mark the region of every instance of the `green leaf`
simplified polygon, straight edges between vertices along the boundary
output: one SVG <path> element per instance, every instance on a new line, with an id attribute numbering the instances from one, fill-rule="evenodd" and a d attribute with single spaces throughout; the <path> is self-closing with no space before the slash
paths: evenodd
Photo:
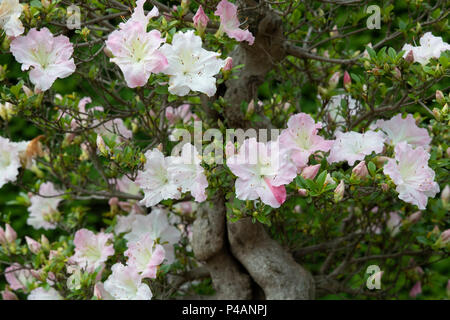
<path id="1" fill-rule="evenodd" d="M 368 168 L 369 172 L 371 175 L 371 176 L 375 176 L 376 172 L 376 166 L 371 160 L 368 164 Z"/>

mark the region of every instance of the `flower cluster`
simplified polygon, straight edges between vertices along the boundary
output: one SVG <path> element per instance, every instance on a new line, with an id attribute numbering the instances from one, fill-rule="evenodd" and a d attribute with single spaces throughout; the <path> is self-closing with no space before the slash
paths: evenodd
<path id="1" fill-rule="evenodd" d="M 144 192 L 144 198 L 141 203 L 148 207 L 158 204 L 160 201 L 168 199 L 179 199 L 182 193 L 190 191 L 196 201 L 201 202 L 206 200 L 206 188 L 208 184 L 204 171 L 200 164 L 201 162 L 198 152 L 194 146 L 190 144 L 185 144 L 182 149 L 180 156 L 172 156 L 166 157 L 157 149 L 147 151 L 145 155 L 146 159 L 144 170 L 139 172 L 137 177 L 136 182 Z"/>

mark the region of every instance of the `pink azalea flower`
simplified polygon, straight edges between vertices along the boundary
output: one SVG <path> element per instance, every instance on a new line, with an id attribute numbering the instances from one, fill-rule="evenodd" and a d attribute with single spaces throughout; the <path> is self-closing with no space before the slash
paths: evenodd
<path id="1" fill-rule="evenodd" d="M 398 114 L 389 120 L 379 120 L 375 123 L 375 127 L 381 129 L 387 134 L 388 138 L 388 142 L 394 146 L 403 141 L 407 142 L 409 144 L 414 147 L 421 146 L 425 148 L 430 145 L 431 139 L 427 130 L 423 128 L 417 126 L 413 117 L 411 114 L 408 114 L 406 118 L 402 118 L 401 114 Z"/>
<path id="2" fill-rule="evenodd" d="M 27 147 L 27 142 L 23 142 L 17 143 L 13 142 L 6 138 L 0 137 L 0 188 L 7 183 L 15 181 L 19 173 L 19 169 L 21 166 L 20 156 L 24 153 Z"/>
<path id="3" fill-rule="evenodd" d="M 115 300 L 151 300 L 153 294 L 147 284 L 142 283 L 142 276 L 138 272 L 135 267 L 130 265 L 126 266 L 120 263 L 116 263 L 111 267 L 112 273 L 104 283 L 103 287 L 108 294 Z"/>
<path id="4" fill-rule="evenodd" d="M 171 125 L 173 125 L 178 121 L 183 121 L 183 123 L 187 123 L 192 119 L 196 119 L 196 115 L 193 114 L 190 110 L 190 105 L 188 104 L 183 104 L 176 108 L 171 107 L 171 106 L 167 107 L 165 111 L 166 117 Z"/>
<path id="5" fill-rule="evenodd" d="M 23 10 L 22 6 L 19 2 L 19 0 L 4 0 L 0 2 L 0 28 L 4 30 L 7 36 L 12 37 L 16 37 L 20 35 L 24 32 L 24 28 L 20 20 L 20 17 Z"/>
<path id="6" fill-rule="evenodd" d="M 196 202 L 201 202 L 205 201 L 207 197 L 206 193 L 206 189 L 208 185 L 208 182 L 204 173 L 204 168 L 200 165 L 201 161 L 201 158 L 196 149 L 192 144 L 188 143 L 182 146 L 181 156 L 173 156 L 169 157 L 169 166 L 167 170 L 170 180 L 172 181 L 181 188 L 181 192 L 186 192 L 190 191 Z"/>
<path id="7" fill-rule="evenodd" d="M 286 200 L 286 191 L 284 185 L 289 183 L 296 177 L 297 173 L 296 167 L 289 159 L 288 154 L 281 149 L 279 142 L 270 142 L 266 144 L 257 142 L 255 138 L 251 138 L 245 140 L 237 155 L 233 155 L 227 159 L 227 165 L 235 176 L 239 177 L 235 183 L 236 195 L 238 199 L 245 200 L 254 200 L 261 198 L 262 202 L 272 207 L 277 208 Z"/>
<path id="8" fill-rule="evenodd" d="M 421 281 L 418 281 L 411 289 L 409 293 L 409 295 L 411 298 L 415 298 L 420 294 L 422 293 Z"/>
<path id="9" fill-rule="evenodd" d="M 208 51 L 202 48 L 202 41 L 200 37 L 194 34 L 193 30 L 183 32 L 179 31 L 173 37 L 172 44 L 164 44 L 160 50 L 168 58 L 169 66 L 162 72 L 169 75 L 169 92 L 179 96 L 185 96 L 191 91 L 198 91 L 204 93 L 210 97 L 214 95 L 216 91 L 216 79 L 214 76 L 219 73 L 225 62 L 219 58 L 220 54 L 212 51 Z"/>
<path id="10" fill-rule="evenodd" d="M 214 14 L 215 15 L 220 17 L 220 23 L 219 32 L 224 32 L 231 38 L 235 39 L 240 42 L 247 41 L 251 45 L 253 45 L 255 39 L 251 32 L 247 30 L 243 30 L 239 28 L 240 24 L 237 15 L 237 6 L 231 3 L 226 0 L 222 0 L 217 6 L 217 8 Z"/>
<path id="11" fill-rule="evenodd" d="M 310 155 L 317 151 L 322 151 L 326 152 L 329 151 L 334 141 L 326 140 L 317 134 L 318 129 L 322 127 L 321 123 L 316 124 L 310 115 L 303 113 L 292 115 L 288 121 L 288 128 L 283 131 L 280 136 L 280 143 L 281 147 L 291 151 L 291 158 L 299 170 L 307 165 Z"/>
<path id="12" fill-rule="evenodd" d="M 27 300 L 64 300 L 63 298 L 58 291 L 51 287 L 48 289 L 46 289 L 42 287 L 38 287 L 30 292 L 29 297 L 28 295 Z"/>
<path id="13" fill-rule="evenodd" d="M 166 157 L 156 148 L 153 149 L 146 152 L 145 156 L 147 160 L 143 171 L 139 171 L 135 182 L 141 187 L 144 192 L 144 198 L 140 202 L 143 206 L 150 207 L 157 204 L 161 201 L 167 199 L 177 199 L 182 195 L 178 189 L 179 185 L 174 181 L 173 177 L 169 174 L 168 169 L 171 162 L 170 157 Z"/>
<path id="14" fill-rule="evenodd" d="M 132 225 L 133 223 L 136 219 L 137 215 L 135 211 L 133 209 L 128 215 L 122 216 L 117 216 L 117 222 L 114 229 L 114 234 L 118 235 L 122 233 L 129 232 L 132 230 Z"/>
<path id="15" fill-rule="evenodd" d="M 336 162 L 347 161 L 350 166 L 353 166 L 356 161 L 364 160 L 365 156 L 369 155 L 373 152 L 378 153 L 382 153 L 384 146 L 384 135 L 380 132 L 369 131 L 362 133 L 363 134 L 352 131 L 344 133 L 340 132 L 341 131 L 336 132 L 336 139 L 330 151 L 330 154 L 327 159 L 330 164 Z"/>
<path id="16" fill-rule="evenodd" d="M 150 278 L 155 279 L 157 274 L 157 268 L 163 261 L 165 256 L 165 252 L 163 247 L 159 244 L 155 244 L 155 240 L 152 238 L 150 233 L 146 233 L 139 241 L 128 245 L 128 250 L 124 253 L 129 259 L 127 265 L 133 265 L 141 275 L 144 278 Z"/>
<path id="17" fill-rule="evenodd" d="M 75 234 L 74 240 L 75 248 L 75 253 L 70 259 L 89 272 L 94 272 L 96 268 L 101 267 L 108 257 L 114 254 L 114 249 L 112 244 L 108 245 L 108 241 L 112 241 L 114 235 L 101 232 L 96 235 L 92 231 L 85 229 L 80 229 Z"/>
<path id="18" fill-rule="evenodd" d="M 165 257 L 169 264 L 173 263 L 175 260 L 174 244 L 178 243 L 181 237 L 181 232 L 173 226 L 169 224 L 167 211 L 159 208 L 153 208 L 152 212 L 147 215 L 137 215 L 135 220 L 132 224 L 132 231 L 123 237 L 128 241 L 129 244 L 139 242 L 148 232 L 153 240 L 159 239 L 159 242 L 163 247 L 165 251 Z"/>
<path id="19" fill-rule="evenodd" d="M 6 268 L 4 272 L 5 278 L 12 290 L 17 290 L 21 289 L 23 290 L 27 290 L 27 286 L 35 282 L 35 279 L 28 268 L 21 265 L 17 263 L 13 263 L 12 265 Z"/>
<path id="20" fill-rule="evenodd" d="M 54 186 L 51 182 L 47 182 L 40 185 L 39 193 L 42 197 L 38 195 L 32 196 L 30 200 L 31 205 L 28 209 L 30 214 L 27 220 L 27 224 L 30 225 L 36 229 L 42 228 L 46 230 L 52 229 L 56 229 L 56 224 L 53 218 L 56 212 L 58 212 L 58 204 L 62 201 L 61 197 L 56 196 L 61 193 L 56 190 Z"/>
<path id="21" fill-rule="evenodd" d="M 396 190 L 399 194 L 399 198 L 406 202 L 417 205 L 420 210 L 425 210 L 428 197 L 434 197 L 439 191 L 439 185 L 434 181 L 435 175 L 434 171 L 428 166 L 428 161 L 431 155 L 421 147 L 413 148 L 405 142 L 399 142 L 395 148 L 395 159 L 390 159 L 384 167 L 384 173 L 390 177 L 396 185 Z"/>
<path id="22" fill-rule="evenodd" d="M 16 60 L 22 64 L 22 71 L 32 68 L 29 74 L 30 80 L 39 90 L 44 91 L 49 89 L 57 78 L 66 78 L 74 72 L 76 67 L 73 58 L 71 58 L 73 51 L 73 46 L 70 42 L 68 37 L 61 35 L 54 37 L 52 33 L 46 28 L 39 30 L 32 28 L 26 36 L 20 36 L 16 38 L 11 42 L 10 49 Z"/>
<path id="23" fill-rule="evenodd" d="M 143 6 L 146 0 L 138 0 L 135 10 L 131 18 L 125 23 L 118 24 L 120 29 L 112 32 L 108 37 L 106 43 L 107 49 L 109 49 L 114 57 L 110 60 L 117 64 L 122 71 L 128 86 L 132 88 L 144 86 L 147 82 L 151 73 L 156 73 L 160 72 L 167 67 L 168 63 L 166 58 L 159 49 L 160 45 L 165 41 L 161 37 L 161 33 L 157 30 L 152 30 L 147 33 L 147 25 L 149 20 L 159 14 L 158 10 L 155 6 L 147 16 L 144 13 Z"/>
<path id="24" fill-rule="evenodd" d="M 4 300 L 19 300 L 15 293 L 11 291 L 6 288 L 5 289 L 5 290 L 1 292 L 2 298 Z"/>

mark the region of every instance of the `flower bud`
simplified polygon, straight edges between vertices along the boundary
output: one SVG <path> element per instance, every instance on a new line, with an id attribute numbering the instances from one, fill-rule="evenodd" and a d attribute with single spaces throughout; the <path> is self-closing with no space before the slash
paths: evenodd
<path id="1" fill-rule="evenodd" d="M 432 112 L 434 116 L 437 121 L 440 121 L 441 117 L 441 113 L 439 109 L 437 108 L 433 108 Z"/>
<path id="2" fill-rule="evenodd" d="M 16 113 L 14 109 L 14 105 L 8 102 L 4 102 L 6 103 L 0 103 L 0 118 L 1 118 L 5 121 L 7 121 Z"/>
<path id="3" fill-rule="evenodd" d="M 350 90 L 351 82 L 351 78 L 348 72 L 346 71 L 345 71 L 343 80 L 344 88 L 348 91 Z"/>
<path id="4" fill-rule="evenodd" d="M 254 108 L 254 100 L 252 99 L 249 103 L 247 107 L 247 115 L 249 115 L 253 114 L 255 106 Z"/>
<path id="5" fill-rule="evenodd" d="M 441 246 L 442 247 L 447 246 L 445 245 L 450 244 L 450 229 L 448 229 L 442 232 L 438 241 L 440 242 Z"/>
<path id="6" fill-rule="evenodd" d="M 339 70 L 338 72 L 335 72 L 331 77 L 328 84 L 329 84 L 329 89 L 331 89 L 331 90 L 335 88 L 339 82 L 340 74 Z"/>
<path id="7" fill-rule="evenodd" d="M 365 161 L 362 161 L 352 169 L 352 173 L 355 177 L 362 178 L 366 178 L 369 174 Z"/>
<path id="8" fill-rule="evenodd" d="M 103 50 L 104 54 L 108 57 L 111 58 L 115 57 L 114 56 L 111 50 L 109 49 L 105 46 Z"/>
<path id="9" fill-rule="evenodd" d="M 17 234 L 13 228 L 8 224 L 6 224 L 5 227 L 5 236 L 6 240 L 8 243 L 12 243 L 16 240 L 17 236 Z"/>
<path id="10" fill-rule="evenodd" d="M 48 9 L 51 4 L 51 0 L 41 0 L 41 5 L 42 3 L 43 8 Z"/>
<path id="11" fill-rule="evenodd" d="M 182 0 L 181 2 L 182 14 L 185 15 L 189 10 L 189 8 L 190 0 Z"/>
<path id="12" fill-rule="evenodd" d="M 382 183 L 381 186 L 383 192 L 387 192 L 389 189 L 389 185 L 385 183 Z"/>
<path id="13" fill-rule="evenodd" d="M 328 172 L 325 180 L 325 185 L 335 184 L 335 182 L 329 173 Z"/>
<path id="14" fill-rule="evenodd" d="M 227 57 L 225 61 L 225 66 L 223 67 L 223 71 L 230 71 L 232 69 L 233 65 L 233 61 L 232 57 Z"/>
<path id="15" fill-rule="evenodd" d="M 101 135 L 97 135 L 97 142 L 96 140 L 98 150 L 99 150 L 102 155 L 107 156 L 108 154 L 108 149 Z"/>
<path id="16" fill-rule="evenodd" d="M 412 298 L 416 298 L 416 296 L 422 293 L 421 281 L 418 281 L 411 289 L 409 293 L 409 296 Z"/>
<path id="17" fill-rule="evenodd" d="M 36 254 L 40 251 L 41 247 L 41 244 L 33 239 L 27 236 L 25 236 L 25 239 L 27 243 L 27 245 L 29 249 L 32 253 Z"/>
<path id="18" fill-rule="evenodd" d="M 421 218 L 422 214 L 422 211 L 418 211 L 414 213 L 407 218 L 408 221 L 413 224 L 418 222 Z"/>
<path id="19" fill-rule="evenodd" d="M 410 52 L 406 55 L 405 60 L 410 63 L 414 62 L 414 55 L 412 50 L 410 51 L 408 51 Z"/>
<path id="20" fill-rule="evenodd" d="M 333 37 L 338 36 L 339 34 L 338 30 L 337 25 L 334 25 L 331 32 L 330 31 L 330 36 Z"/>
<path id="21" fill-rule="evenodd" d="M 4 291 L 2 291 L 2 299 L 5 300 L 19 300 L 15 293 L 11 291 L 7 288 L 6 287 Z"/>
<path id="22" fill-rule="evenodd" d="M 443 204 L 444 208 L 445 207 L 448 205 L 450 198 L 450 186 L 448 185 L 446 185 L 444 189 L 442 191 L 441 196 L 441 200 Z"/>
<path id="23" fill-rule="evenodd" d="M 298 190 L 298 194 L 302 197 L 306 197 L 308 193 L 308 190 L 301 188 L 299 189 Z"/>
<path id="24" fill-rule="evenodd" d="M 201 5 L 200 5 L 196 13 L 193 18 L 194 26 L 200 36 L 203 35 L 204 32 L 207 26 L 209 19 L 206 14 L 205 14 Z"/>
<path id="25" fill-rule="evenodd" d="M 42 234 L 41 237 L 41 241 L 40 241 L 42 245 L 45 249 L 48 249 L 49 247 L 49 241 L 46 237 L 46 236 Z"/>
<path id="26" fill-rule="evenodd" d="M 311 180 L 315 178 L 319 170 L 321 165 L 319 164 L 315 164 L 317 165 L 308 166 L 303 169 L 301 173 L 301 176 L 305 179 L 311 179 Z"/>
<path id="27" fill-rule="evenodd" d="M 0 227 L 0 245 L 6 245 L 7 243 L 6 236 L 5 238 L 5 233 L 2 227 Z"/>
<path id="28" fill-rule="evenodd" d="M 340 182 L 334 191 L 334 200 L 336 203 L 341 201 L 343 199 L 345 188 L 344 180 L 341 180 Z"/>
<path id="29" fill-rule="evenodd" d="M 439 104 L 443 103 L 444 99 L 444 96 L 442 91 L 438 90 L 436 90 L 436 100 Z"/>
<path id="30" fill-rule="evenodd" d="M 398 80 L 400 80 L 402 75 L 400 69 L 399 71 L 398 67 L 395 67 L 393 71 L 394 78 Z"/>

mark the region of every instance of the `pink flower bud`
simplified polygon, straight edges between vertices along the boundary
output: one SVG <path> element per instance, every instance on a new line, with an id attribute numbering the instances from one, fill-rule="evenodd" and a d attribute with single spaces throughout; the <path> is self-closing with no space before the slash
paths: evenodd
<path id="1" fill-rule="evenodd" d="M 108 155 L 108 149 L 101 135 L 97 135 L 97 139 L 96 141 L 98 150 L 104 155 Z"/>
<path id="2" fill-rule="evenodd" d="M 301 213 L 301 206 L 300 205 L 296 205 L 294 208 L 294 212 L 297 213 Z"/>
<path id="3" fill-rule="evenodd" d="M 410 51 L 409 52 L 405 58 L 406 61 L 411 63 L 414 62 L 414 55 L 412 50 Z"/>
<path id="4" fill-rule="evenodd" d="M 7 289 L 6 288 L 3 292 L 2 290 L 2 299 L 5 300 L 19 300 L 17 296 L 16 297 L 15 293 Z"/>
<path id="5" fill-rule="evenodd" d="M 409 296 L 412 298 L 416 298 L 416 296 L 423 292 L 422 291 L 421 283 L 419 280 L 411 289 L 409 293 Z"/>
<path id="6" fill-rule="evenodd" d="M 450 200 L 450 189 L 449 185 L 446 185 L 444 189 L 442 190 L 441 197 L 442 202 L 445 207 L 449 202 Z"/>
<path id="7" fill-rule="evenodd" d="M 407 218 L 407 220 L 411 223 L 416 223 L 420 220 L 422 215 L 422 211 L 418 211 L 414 213 Z"/>
<path id="8" fill-rule="evenodd" d="M 117 197 L 113 197 L 109 199 L 108 203 L 110 207 L 117 206 L 119 202 L 119 199 Z"/>
<path id="9" fill-rule="evenodd" d="M 6 224 L 5 227 L 5 236 L 6 240 L 8 243 L 12 243 L 16 240 L 17 236 L 17 234 L 13 228 L 8 224 Z"/>
<path id="10" fill-rule="evenodd" d="M 320 168 L 320 164 L 315 164 L 317 165 L 308 166 L 303 169 L 301 175 L 304 179 L 311 179 L 311 180 L 315 178 Z"/>
<path id="11" fill-rule="evenodd" d="M 343 80 L 344 88 L 348 91 L 349 91 L 351 84 L 351 78 L 348 72 L 346 71 L 345 71 Z"/>
<path id="12" fill-rule="evenodd" d="M 6 245 L 7 243 L 6 236 L 5 238 L 5 233 L 2 227 L 0 227 L 0 245 Z"/>
<path id="13" fill-rule="evenodd" d="M 225 61 L 225 66 L 223 68 L 224 71 L 228 71 L 232 69 L 233 65 L 233 61 L 232 57 L 227 57 Z"/>
<path id="14" fill-rule="evenodd" d="M 27 236 L 25 236 L 26 241 L 29 249 L 32 253 L 36 254 L 40 251 L 41 247 L 41 244 L 33 239 Z"/>
<path id="15" fill-rule="evenodd" d="M 345 185 L 344 180 L 341 180 L 340 182 L 334 191 L 334 201 L 337 202 L 341 201 L 343 198 L 345 189 Z"/>
<path id="16" fill-rule="evenodd" d="M 41 237 L 41 242 L 40 240 L 41 244 L 45 247 L 48 247 L 49 245 L 49 241 L 46 236 L 42 234 Z"/>
<path id="17" fill-rule="evenodd" d="M 364 178 L 368 176 L 369 174 L 365 161 L 361 161 L 352 169 L 352 173 L 357 177 L 360 178 Z"/>
<path id="18" fill-rule="evenodd" d="M 450 229 L 446 229 L 448 230 L 443 231 L 440 236 L 440 241 L 442 245 L 446 245 L 446 244 L 450 243 Z"/>
<path id="19" fill-rule="evenodd" d="M 194 26 L 200 35 L 202 35 L 207 26 L 209 19 L 203 10 L 202 6 L 200 5 L 196 13 L 193 18 Z"/>
<path id="20" fill-rule="evenodd" d="M 442 103 L 444 99 L 444 96 L 442 91 L 438 90 L 436 90 L 436 100 L 438 103 Z"/>
<path id="21" fill-rule="evenodd" d="M 329 81 L 329 89 L 334 89 L 337 85 L 339 82 L 340 74 L 339 70 L 338 72 L 335 72 L 331 77 Z"/>
<path id="22" fill-rule="evenodd" d="M 306 197 L 308 193 L 308 190 L 301 188 L 298 190 L 298 194 L 302 197 Z"/>
<path id="23" fill-rule="evenodd" d="M 398 67 L 395 67 L 393 71 L 394 75 L 394 77 L 398 80 L 402 79 L 401 78 L 401 74 L 402 76 L 400 69 L 399 71 Z"/>
<path id="24" fill-rule="evenodd" d="M 333 37 L 335 37 L 339 35 L 338 29 L 336 24 L 335 26 L 334 24 L 334 28 L 333 26 L 331 33 L 330 31 L 330 36 Z"/>

